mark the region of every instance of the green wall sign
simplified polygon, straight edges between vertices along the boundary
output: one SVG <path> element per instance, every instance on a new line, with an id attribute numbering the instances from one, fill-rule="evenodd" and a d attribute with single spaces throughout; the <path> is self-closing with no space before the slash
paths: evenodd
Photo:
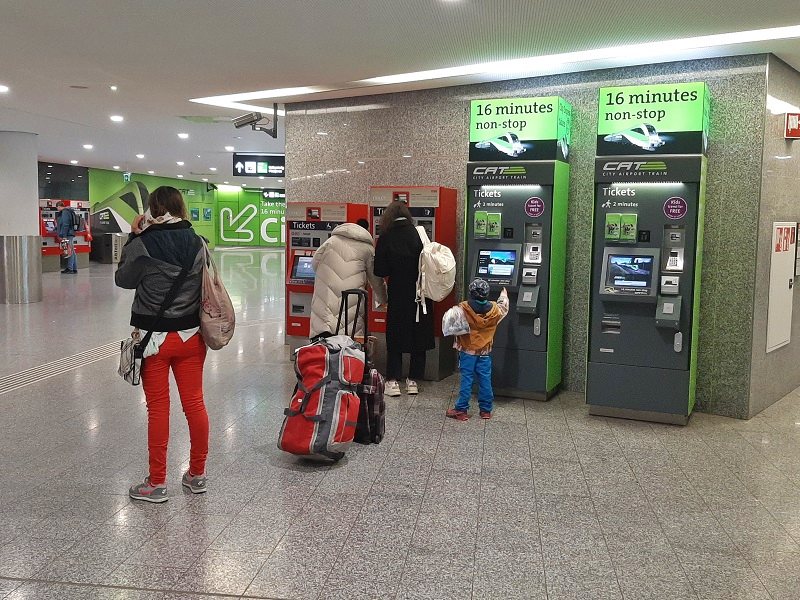
<path id="1" fill-rule="evenodd" d="M 470 117 L 470 138 L 469 161 L 548 160 L 567 160 L 571 138 L 572 106 L 560 97 L 546 97 L 475 100 L 471 102 Z"/>
<path id="2" fill-rule="evenodd" d="M 704 154 L 707 148 L 710 105 L 710 97 L 707 85 L 703 82 L 601 88 L 599 94 L 597 155 Z"/>
<path id="3" fill-rule="evenodd" d="M 217 193 L 218 227 L 216 233 L 219 246 L 228 246 L 281 247 L 285 245 L 285 194 L 283 190 L 234 190 L 220 189 Z"/>

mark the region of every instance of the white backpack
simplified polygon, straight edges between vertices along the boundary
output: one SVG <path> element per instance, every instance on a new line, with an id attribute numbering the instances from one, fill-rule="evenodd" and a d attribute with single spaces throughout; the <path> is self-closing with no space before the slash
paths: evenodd
<path id="1" fill-rule="evenodd" d="M 419 258 L 418 268 L 419 272 L 416 289 L 417 314 L 416 319 L 419 323 L 420 307 L 423 314 L 427 314 L 425 299 L 427 298 L 437 302 L 444 300 L 454 288 L 456 271 L 456 263 L 453 253 L 448 247 L 436 242 L 431 242 L 424 228 L 418 225 L 417 230 L 423 245 Z"/>

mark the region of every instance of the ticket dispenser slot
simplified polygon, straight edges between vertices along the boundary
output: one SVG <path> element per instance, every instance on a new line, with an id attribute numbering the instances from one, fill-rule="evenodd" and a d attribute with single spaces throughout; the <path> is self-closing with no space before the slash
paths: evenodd
<path id="1" fill-rule="evenodd" d="M 538 316 L 538 306 L 540 291 L 539 286 L 521 286 L 517 298 L 516 309 L 518 313 L 530 314 L 534 316 Z"/>
<path id="2" fill-rule="evenodd" d="M 679 330 L 681 325 L 681 312 L 682 298 L 679 296 L 659 296 L 657 305 L 656 316 L 656 326 L 660 328 Z"/>

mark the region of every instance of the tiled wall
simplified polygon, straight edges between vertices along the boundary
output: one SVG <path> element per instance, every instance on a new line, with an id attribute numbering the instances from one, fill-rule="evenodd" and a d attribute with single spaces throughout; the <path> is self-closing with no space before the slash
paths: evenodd
<path id="1" fill-rule="evenodd" d="M 443 185 L 460 190 L 459 219 L 463 223 L 463 200 L 468 152 L 469 103 L 471 99 L 560 95 L 574 106 L 567 269 L 564 382 L 566 389 L 583 390 L 585 376 L 593 175 L 598 89 L 603 86 L 696 81 L 707 81 L 713 98 L 709 168 L 706 249 L 701 318 L 699 400 L 702 409 L 743 418 L 747 415 L 751 347 L 752 291 L 758 209 L 767 56 L 760 55 L 681 62 L 395 94 L 287 105 L 286 121 L 287 201 L 345 201 L 366 202 L 369 185 Z"/>
<path id="2" fill-rule="evenodd" d="M 753 317 L 752 368 L 749 416 L 756 414 L 800 385 L 800 294 L 794 293 L 793 319 L 790 345 L 766 354 L 767 309 L 769 292 L 772 223 L 776 221 L 789 221 L 800 222 L 800 141 L 784 140 L 784 113 L 774 115 L 767 111 L 763 140 L 763 167 L 755 285 L 755 297 Z M 767 94 L 795 106 L 800 106 L 800 73 L 771 55 L 768 67 Z M 791 159 L 778 159 L 777 156 L 791 156 Z"/>

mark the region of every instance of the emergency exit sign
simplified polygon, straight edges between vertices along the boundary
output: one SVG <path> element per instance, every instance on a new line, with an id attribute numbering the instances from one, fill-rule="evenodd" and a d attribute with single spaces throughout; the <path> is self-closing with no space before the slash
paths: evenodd
<path id="1" fill-rule="evenodd" d="M 786 113 L 785 130 L 785 139 L 800 139 L 800 113 Z"/>
<path id="2" fill-rule="evenodd" d="M 283 177 L 285 172 L 285 155 L 281 154 L 264 154 L 242 153 L 233 153 L 232 175 L 247 177 Z"/>

